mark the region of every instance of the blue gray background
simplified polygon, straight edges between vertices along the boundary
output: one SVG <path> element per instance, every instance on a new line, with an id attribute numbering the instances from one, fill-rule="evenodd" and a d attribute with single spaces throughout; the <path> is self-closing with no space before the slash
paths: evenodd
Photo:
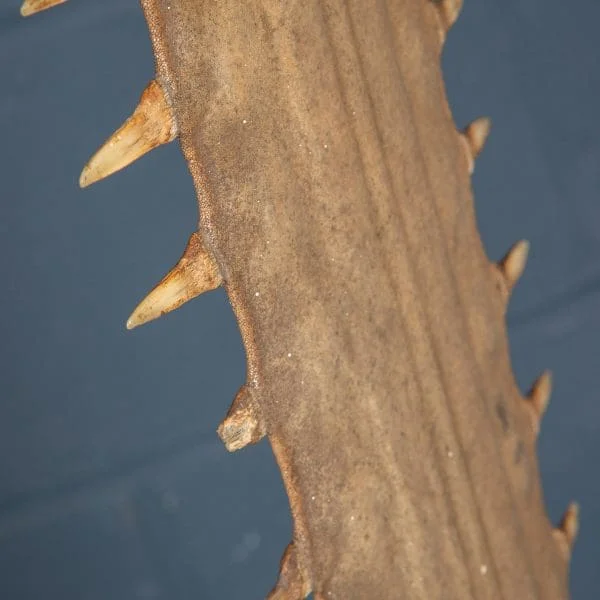
<path id="1" fill-rule="evenodd" d="M 176 142 L 152 153 L 121 173 L 82 192 L 77 185 L 78 174 L 88 157 L 128 114 L 153 74 L 152 54 L 143 15 L 136 2 L 76 0 L 27 20 L 18 17 L 19 0 L 2 0 L 0 8 L 0 186 L 2 198 L 0 215 L 0 598 L 8 600 L 260 599 L 275 580 L 278 562 L 291 530 L 287 500 L 267 442 L 229 456 L 214 432 L 245 376 L 245 360 L 236 324 L 222 290 L 201 297 L 169 316 L 129 333 L 123 325 L 133 307 L 177 260 L 198 218 L 192 185 Z M 600 236 L 599 3 L 595 0 L 469 0 L 449 38 L 443 61 L 449 96 L 459 127 L 483 113 L 492 117 L 495 126 L 474 175 L 478 217 L 489 256 L 499 258 L 514 241 L 527 237 L 532 243 L 531 259 L 510 307 L 509 322 L 513 364 L 523 390 L 547 367 L 555 373 L 555 390 L 540 438 L 540 460 L 549 515 L 556 521 L 572 498 L 582 502 L 582 529 L 571 568 L 574 600 L 600 598 L 600 531 L 599 480 Z"/>

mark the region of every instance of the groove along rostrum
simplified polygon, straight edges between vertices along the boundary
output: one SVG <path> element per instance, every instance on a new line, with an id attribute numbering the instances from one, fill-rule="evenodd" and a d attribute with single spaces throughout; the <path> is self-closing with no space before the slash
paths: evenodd
<path id="1" fill-rule="evenodd" d="M 173 141 L 178 134 L 175 115 L 167 94 L 158 81 L 152 81 L 145 90 L 135 111 L 90 160 L 81 174 L 80 185 L 84 187 L 116 172 L 159 145 Z M 174 267 L 135 309 L 126 324 L 129 330 L 177 308 L 197 295 L 216 288 L 223 284 L 221 273 L 212 253 L 205 247 L 201 232 L 197 231 L 192 234 L 182 257 Z M 235 451 L 260 440 L 268 433 L 253 394 L 253 388 L 246 383 L 239 391 L 227 415 L 217 430 L 228 451 Z M 302 599 L 314 589 L 296 545 L 293 540 L 284 553 L 276 586 L 269 596 L 269 600 Z M 514 245 L 502 260 L 491 266 L 504 303 L 508 304 L 511 292 L 524 271 L 529 251 L 529 242 L 522 240 Z M 552 381 L 550 372 L 546 371 L 536 381 L 523 401 L 524 409 L 530 414 L 533 433 L 538 436 L 541 419 L 547 407 L 551 393 Z M 469 173 L 473 172 L 475 161 L 482 149 L 490 130 L 491 122 L 486 118 L 478 118 L 458 134 L 458 141 L 463 147 Z M 565 560 L 569 559 L 579 527 L 579 506 L 573 502 L 567 509 L 559 525 L 553 530 L 552 534 Z M 442 40 L 458 17 L 463 0 L 442 0 L 435 3 L 438 13 Z M 27 16 L 61 3 L 66 0 L 26 0 L 21 7 L 21 14 Z M 317 599 L 326 597 L 317 593 Z"/>

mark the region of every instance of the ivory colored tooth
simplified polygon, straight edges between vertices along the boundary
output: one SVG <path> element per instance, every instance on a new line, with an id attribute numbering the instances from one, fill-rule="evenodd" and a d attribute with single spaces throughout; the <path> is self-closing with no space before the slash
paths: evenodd
<path id="1" fill-rule="evenodd" d="M 448 31 L 457 20 L 463 5 L 463 0 L 434 0 L 440 19 L 442 27 L 441 35 L 442 37 L 442 42 L 444 40 Z"/>
<path id="2" fill-rule="evenodd" d="M 277 583 L 274 588 L 269 594 L 266 600 L 303 600 L 311 591 L 310 587 L 306 581 L 299 564 L 297 550 L 293 541 L 287 547 L 281 559 L 279 575 Z"/>
<path id="3" fill-rule="evenodd" d="M 224 420 L 219 426 L 217 430 L 219 437 L 221 438 L 229 452 L 233 452 L 243 448 L 248 445 L 256 443 L 264 437 L 265 433 L 265 429 L 252 396 L 252 390 L 245 384 L 237 394 Z"/>
<path id="4" fill-rule="evenodd" d="M 204 246 L 199 232 L 194 232 L 189 240 L 183 255 L 177 264 L 146 297 L 136 308 L 127 321 L 127 329 L 131 329 L 157 318 L 179 307 L 186 302 L 203 293 L 217 288 L 222 282 L 222 278 L 216 263 Z"/>
<path id="5" fill-rule="evenodd" d="M 104 144 L 92 157 L 84 168 L 80 176 L 79 183 L 82 188 L 102 179 L 129 165 L 146 153 L 160 145 L 172 141 L 177 136 L 177 130 L 173 114 L 163 89 L 157 81 L 153 80 L 145 89 L 136 108 L 133 113 L 126 121 Z"/>
<path id="6" fill-rule="evenodd" d="M 553 530 L 553 534 L 555 539 L 559 545 L 561 551 L 567 560 L 568 560 L 572 552 L 573 548 L 579 529 L 579 505 L 575 502 L 571 502 L 564 514 L 558 527 Z"/>
<path id="7" fill-rule="evenodd" d="M 481 152 L 484 146 L 491 129 L 491 120 L 487 117 L 480 117 L 468 125 L 461 134 L 461 139 L 463 140 L 464 146 L 466 152 L 469 169 L 469 173 L 472 174 L 475 166 L 475 161 Z"/>
<path id="8" fill-rule="evenodd" d="M 552 375 L 550 371 L 546 370 L 542 374 L 535 382 L 528 394 L 529 406 L 532 412 L 532 421 L 535 432 L 538 433 L 540 422 L 547 408 L 550 398 L 552 390 Z"/>
<path id="9" fill-rule="evenodd" d="M 25 0 L 22 4 L 20 10 L 20 14 L 25 17 L 50 8 L 65 2 L 67 0 Z"/>
<path id="10" fill-rule="evenodd" d="M 506 255 L 497 263 L 492 263 L 492 267 L 493 275 L 497 283 L 497 287 L 506 308 L 510 297 L 511 292 L 518 280 L 522 275 L 526 265 L 530 246 L 528 241 L 522 240 L 512 246 Z"/>
<path id="11" fill-rule="evenodd" d="M 509 292 L 513 288 L 522 275 L 524 271 L 527 262 L 530 246 L 528 240 L 521 240 L 514 245 L 499 263 L 498 266 L 505 279 Z"/>

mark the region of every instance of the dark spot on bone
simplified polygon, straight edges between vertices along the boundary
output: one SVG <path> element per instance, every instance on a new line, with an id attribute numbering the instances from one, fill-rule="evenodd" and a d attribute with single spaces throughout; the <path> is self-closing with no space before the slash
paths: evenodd
<path id="1" fill-rule="evenodd" d="M 496 404 L 496 413 L 501 423 L 503 432 L 506 434 L 509 429 L 509 425 L 508 416 L 505 404 L 503 400 L 499 400 Z"/>

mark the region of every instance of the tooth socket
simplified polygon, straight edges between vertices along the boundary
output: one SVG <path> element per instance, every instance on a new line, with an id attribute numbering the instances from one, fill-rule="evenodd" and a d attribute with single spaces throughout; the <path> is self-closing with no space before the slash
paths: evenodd
<path id="1" fill-rule="evenodd" d="M 300 568 L 298 560 L 297 551 L 293 541 L 287 547 L 281 559 L 279 575 L 277 583 L 266 599 L 269 600 L 303 600 L 311 591 L 310 587 L 305 581 Z"/>
<path id="2" fill-rule="evenodd" d="M 265 429 L 252 396 L 252 392 L 248 386 L 244 385 L 237 394 L 225 418 L 219 426 L 217 432 L 229 452 L 233 452 L 260 441 L 265 435 Z"/>

